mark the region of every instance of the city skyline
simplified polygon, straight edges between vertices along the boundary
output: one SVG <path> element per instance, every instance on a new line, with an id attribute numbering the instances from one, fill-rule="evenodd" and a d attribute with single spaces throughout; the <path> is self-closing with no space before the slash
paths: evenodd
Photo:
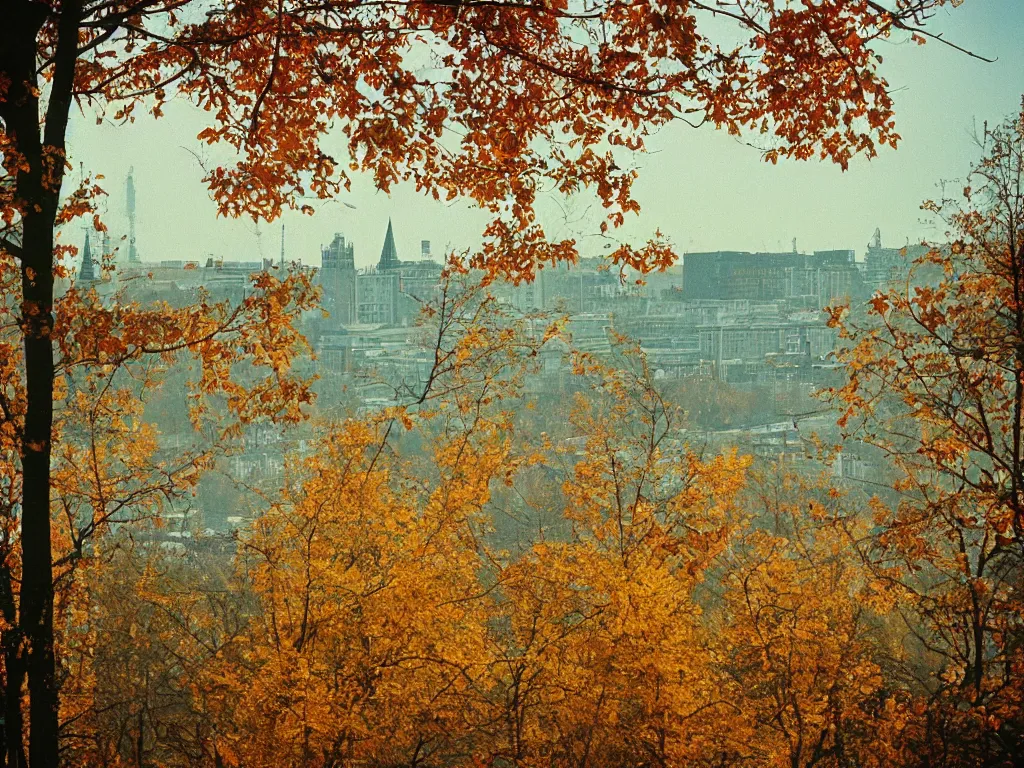
<path id="1" fill-rule="evenodd" d="M 795 237 L 799 251 L 854 248 L 860 258 L 876 227 L 881 229 L 887 245 L 898 246 L 924 238 L 941 239 L 941 233 L 922 221 L 920 202 L 934 195 L 940 180 L 959 178 L 979 153 L 970 136 L 973 126 L 997 122 L 1016 112 L 1024 86 L 1024 55 L 1017 50 L 1014 32 L 1024 21 L 1024 7 L 1012 0 L 990 0 L 942 10 L 934 21 L 935 31 L 996 63 L 986 63 L 931 40 L 927 45 L 882 42 L 879 47 L 897 107 L 897 127 L 903 138 L 898 150 L 884 150 L 872 161 L 856 157 L 847 173 L 828 163 L 784 161 L 775 167 L 762 161 L 759 150 L 721 131 L 674 126 L 650 138 L 650 154 L 637 158 L 641 174 L 635 190 L 643 212 L 620 231 L 622 238 L 641 242 L 660 229 L 680 252 L 717 250 L 788 251 Z M 99 125 L 79 115 L 73 122 L 70 146 L 74 164 L 105 176 L 107 220 L 115 236 L 127 233 L 123 180 L 134 165 L 138 213 L 137 247 L 142 260 L 223 258 L 234 261 L 279 258 L 281 222 L 286 226 L 286 258 L 318 265 L 320 249 L 339 231 L 354 245 L 357 268 L 376 264 L 389 217 L 395 219 L 398 256 L 417 257 L 420 240 L 431 240 L 436 259 L 449 249 L 471 249 L 478 243 L 487 216 L 461 200 L 445 205 L 424 198 L 402 184 L 389 196 L 375 191 L 366 176 L 353 176 L 352 192 L 316 205 L 315 217 L 289 212 L 272 224 L 219 218 L 201 183 L 203 148 L 193 137 L 201 125 L 200 114 L 187 104 L 175 103 L 161 121 L 141 118 L 133 126 Z M 597 236 L 597 204 L 584 197 L 574 201 L 548 196 L 539 201 L 540 214 L 552 237 L 577 237 L 584 255 L 599 256 L 609 245 Z M 127 239 L 119 247 L 127 254 Z"/>

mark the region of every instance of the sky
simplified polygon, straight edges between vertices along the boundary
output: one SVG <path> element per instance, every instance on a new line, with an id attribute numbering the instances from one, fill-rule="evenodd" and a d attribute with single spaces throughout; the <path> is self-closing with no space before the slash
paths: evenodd
<path id="1" fill-rule="evenodd" d="M 774 166 L 764 162 L 758 150 L 711 127 L 695 129 L 679 124 L 664 129 L 649 142 L 650 154 L 639 158 L 640 178 L 634 190 L 643 212 L 627 226 L 624 237 L 641 241 L 660 229 L 681 252 L 711 250 L 790 250 L 794 238 L 800 251 L 839 248 L 856 250 L 859 259 L 877 226 L 885 244 L 894 246 L 943 235 L 921 214 L 920 203 L 937 195 L 940 181 L 962 179 L 979 152 L 971 136 L 986 122 L 995 123 L 1019 111 L 1024 90 L 1024 48 L 1019 43 L 1024 24 L 1024 0 L 966 0 L 959 8 L 942 8 L 928 29 L 995 61 L 987 64 L 938 43 L 882 42 L 876 50 L 884 59 L 882 70 L 894 92 L 897 126 L 902 139 L 897 150 L 883 149 L 875 159 L 857 158 L 846 173 L 827 161 L 783 161 Z M 461 201 L 441 205 L 403 186 L 386 195 L 375 190 L 367 178 L 355 177 L 352 192 L 319 206 L 314 217 L 290 212 L 272 224 L 220 218 L 201 180 L 203 174 L 195 154 L 204 152 L 194 137 L 203 126 L 200 114 L 187 104 L 174 105 L 160 121 L 142 117 L 133 125 L 96 124 L 94 115 L 75 115 L 69 134 L 70 159 L 88 173 L 103 174 L 109 194 L 107 220 L 114 234 L 125 231 L 124 179 L 133 166 L 137 204 L 137 244 L 143 262 L 221 257 L 232 261 L 279 257 L 283 222 L 286 258 L 319 266 L 320 248 L 339 232 L 355 244 L 357 266 L 376 264 L 391 217 L 400 258 L 418 258 L 421 240 L 430 240 L 436 259 L 447 249 L 474 248 L 487 217 Z M 552 237 L 573 236 L 581 226 L 566 223 L 590 216 L 587 203 L 550 199 L 541 200 L 541 213 Z M 605 245 L 597 239 L 581 240 L 584 253 L 597 256 Z"/>

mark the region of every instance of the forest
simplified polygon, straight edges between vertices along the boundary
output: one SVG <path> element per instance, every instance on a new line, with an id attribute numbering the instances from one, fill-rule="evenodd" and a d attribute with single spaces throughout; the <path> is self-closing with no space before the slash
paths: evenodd
<path id="1" fill-rule="evenodd" d="M 901 143 L 879 42 L 894 37 L 978 57 L 932 29 L 932 16 L 961 2 L 845 0 L 5 0 L 0 6 L 0 764 L 5 768 L 349 768 L 741 768 L 1000 768 L 1024 764 L 1024 109 L 979 128 L 970 176 L 921 206 L 942 234 L 921 248 L 905 281 L 823 309 L 838 338 L 835 381 L 793 405 L 827 417 L 830 429 L 802 434 L 799 451 L 770 456 L 700 438 L 710 427 L 766 412 L 758 394 L 738 394 L 716 380 L 666 380 L 651 369 L 641 342 L 611 331 L 608 355 L 577 347 L 562 314 L 513 310 L 496 292 L 583 257 L 581 242 L 549 236 L 537 203 L 546 190 L 594 201 L 608 269 L 625 279 L 670 268 L 680 255 L 661 231 L 640 242 L 615 234 L 639 214 L 633 162 L 659 128 L 679 122 L 765 139 L 765 163 L 826 162 L 837 172 Z M 204 169 L 206 191 L 221 215 L 267 221 L 341 194 L 360 175 L 382 192 L 407 184 L 433 200 L 467 199 L 487 214 L 478 249 L 449 253 L 436 299 L 423 305 L 414 333 L 429 368 L 417 381 L 393 381 L 387 405 L 360 408 L 315 375 L 308 319 L 323 315 L 317 274 L 294 265 L 254 272 L 241 300 L 141 301 L 126 289 L 103 296 L 76 271 L 80 225 L 104 233 L 104 178 L 75 166 L 67 143 L 71 120 L 159 121 L 175 99 L 195 104 L 207 123 L 196 138 L 232 159 Z M 221 470 L 255 429 L 294 437 L 275 482 L 222 484 Z M 231 535 L 168 536 L 168 520 L 200 498 L 245 522 Z M 854 443 L 882 468 L 866 482 L 845 482 L 829 468 Z M 555 388 L 540 382 L 551 359 L 566 370 Z"/>

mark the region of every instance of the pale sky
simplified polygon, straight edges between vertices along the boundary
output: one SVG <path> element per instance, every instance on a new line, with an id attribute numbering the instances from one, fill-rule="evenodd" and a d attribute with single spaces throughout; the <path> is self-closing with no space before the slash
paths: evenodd
<path id="1" fill-rule="evenodd" d="M 876 226 L 889 246 L 940 234 L 924 223 L 919 203 L 936 194 L 939 180 L 962 178 L 977 152 L 971 137 L 973 126 L 998 122 L 1019 110 L 1024 89 L 1024 0 L 968 0 L 960 7 L 941 10 L 929 29 L 998 62 L 988 65 L 933 41 L 926 45 L 882 43 L 877 49 L 884 59 L 883 71 L 895 92 L 898 132 L 904 137 L 897 151 L 885 149 L 873 161 L 857 158 L 845 173 L 831 163 L 785 161 L 776 166 L 764 163 L 758 151 L 714 128 L 693 129 L 681 124 L 662 131 L 650 144 L 653 154 L 640 158 L 641 176 L 635 190 L 644 212 L 629 225 L 627 235 L 642 240 L 658 229 L 670 237 L 679 252 L 707 250 L 788 250 L 794 237 L 800 250 L 855 248 L 859 259 Z M 110 195 L 108 221 L 115 235 L 124 224 L 124 180 L 131 165 L 135 168 L 138 249 L 143 260 L 225 258 L 233 261 L 278 257 L 281 225 L 286 224 L 286 257 L 318 266 L 320 249 L 338 231 L 355 243 L 357 266 L 377 262 L 389 217 L 393 219 L 400 258 L 418 258 L 421 240 L 431 240 L 436 258 L 445 248 L 474 248 L 486 217 L 461 202 L 443 206 L 402 187 L 388 196 L 375 191 L 367 179 L 355 178 L 352 192 L 320 206 L 313 218 L 292 212 L 270 225 L 221 219 L 200 180 L 203 174 L 192 152 L 204 153 L 194 136 L 203 126 L 200 115 L 184 104 L 156 121 L 142 117 L 133 126 L 96 125 L 94 115 L 75 117 L 70 134 L 71 159 L 89 172 L 103 174 Z M 541 204 L 552 237 L 575 233 L 562 223 L 564 202 L 550 199 Z M 584 253 L 599 254 L 604 244 L 596 239 L 582 241 Z M 586 214 L 585 200 L 568 206 L 570 220 Z"/>

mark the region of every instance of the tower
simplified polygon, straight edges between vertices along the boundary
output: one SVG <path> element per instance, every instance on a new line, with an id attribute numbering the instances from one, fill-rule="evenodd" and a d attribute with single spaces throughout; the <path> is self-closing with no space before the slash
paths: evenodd
<path id="1" fill-rule="evenodd" d="M 386 271 L 397 268 L 400 264 L 397 253 L 393 232 L 392 222 L 389 217 L 388 226 L 378 265 L 378 271 Z"/>
<path id="2" fill-rule="evenodd" d="M 354 246 L 340 233 L 336 233 L 330 245 L 322 249 L 321 283 L 334 321 L 342 325 L 352 324 L 357 321 L 356 296 L 356 274 L 354 262 Z"/>
<path id="3" fill-rule="evenodd" d="M 79 274 L 79 282 L 84 283 L 93 283 L 96 279 L 96 275 L 94 265 L 91 254 L 90 239 L 88 232 L 86 232 L 85 241 L 83 251 L 81 268 Z"/>
<path id="4" fill-rule="evenodd" d="M 129 264 L 139 264 L 139 259 L 136 246 L 136 214 L 135 187 L 133 177 L 133 167 L 130 167 L 126 182 L 126 204 L 129 226 L 129 243 L 127 260 Z"/>
<path id="5" fill-rule="evenodd" d="M 280 267 L 283 269 L 285 265 L 285 226 L 282 222 L 281 229 L 281 235 L 280 258 Z"/>

